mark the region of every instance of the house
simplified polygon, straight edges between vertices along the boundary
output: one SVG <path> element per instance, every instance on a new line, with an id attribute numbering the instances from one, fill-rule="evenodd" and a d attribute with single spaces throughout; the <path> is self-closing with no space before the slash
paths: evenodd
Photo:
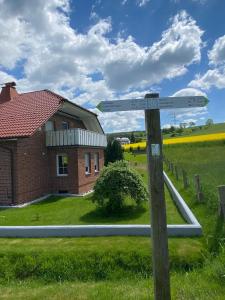
<path id="1" fill-rule="evenodd" d="M 122 138 L 118 137 L 116 139 L 119 143 L 120 141 L 121 146 L 122 145 L 130 144 L 130 139 L 126 137 L 120 137 Z"/>
<path id="2" fill-rule="evenodd" d="M 18 93 L 16 89 L 16 84 L 13 82 L 5 84 L 2 88 L 0 96 L 0 205 L 12 205 L 21 204 L 51 194 L 59 194 L 63 193 L 76 194 L 84 194 L 91 190 L 104 164 L 104 149 L 107 143 L 103 130 L 99 122 L 96 114 L 73 103 L 63 97 L 48 90 L 44 90 L 25 93 Z"/>

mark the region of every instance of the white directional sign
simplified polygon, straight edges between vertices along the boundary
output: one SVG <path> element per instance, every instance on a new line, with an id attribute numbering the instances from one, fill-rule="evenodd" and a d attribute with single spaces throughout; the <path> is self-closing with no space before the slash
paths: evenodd
<path id="1" fill-rule="evenodd" d="M 203 96 L 186 96 L 182 97 L 166 97 L 154 98 L 135 99 L 119 100 L 103 101 L 98 104 L 97 107 L 100 111 L 105 112 L 127 111 L 136 110 L 159 109 L 168 109 L 183 108 L 202 107 L 206 106 L 208 102 L 207 98 Z"/>

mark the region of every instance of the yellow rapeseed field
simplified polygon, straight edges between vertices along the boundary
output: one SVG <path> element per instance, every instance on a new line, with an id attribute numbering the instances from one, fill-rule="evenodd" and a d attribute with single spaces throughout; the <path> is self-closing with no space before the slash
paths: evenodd
<path id="1" fill-rule="evenodd" d="M 163 144 L 167 145 L 169 144 L 188 143 L 201 142 L 208 141 L 212 141 L 225 140 L 225 133 L 216 133 L 214 134 L 201 135 L 195 136 L 179 137 L 168 139 L 163 140 Z M 144 149 L 146 146 L 146 142 L 141 142 L 139 143 L 135 143 L 131 144 L 123 145 L 123 148 L 126 150 L 130 150 L 130 146 L 131 147 L 134 149 L 138 149 L 136 148 L 140 147 L 140 149 Z"/>

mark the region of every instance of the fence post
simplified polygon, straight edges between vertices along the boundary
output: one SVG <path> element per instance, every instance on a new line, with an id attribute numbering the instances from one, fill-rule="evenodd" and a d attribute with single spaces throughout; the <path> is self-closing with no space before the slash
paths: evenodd
<path id="1" fill-rule="evenodd" d="M 184 189 L 186 189 L 188 186 L 188 182 L 187 175 L 186 171 L 182 169 L 183 184 Z"/>
<path id="2" fill-rule="evenodd" d="M 196 192 L 196 197 L 198 201 L 198 202 L 202 202 L 203 200 L 203 195 L 200 182 L 200 176 L 196 174 L 194 177 L 195 186 Z"/>
<path id="3" fill-rule="evenodd" d="M 222 186 L 218 186 L 219 202 L 219 214 L 224 220 L 225 218 L 225 185 L 220 185 Z"/>
<path id="4" fill-rule="evenodd" d="M 170 166 L 172 174 L 174 174 L 174 167 L 172 162 L 171 161 Z"/>
<path id="5" fill-rule="evenodd" d="M 178 167 L 176 166 L 174 167 L 175 171 L 175 177 L 178 182 L 179 178 Z"/>

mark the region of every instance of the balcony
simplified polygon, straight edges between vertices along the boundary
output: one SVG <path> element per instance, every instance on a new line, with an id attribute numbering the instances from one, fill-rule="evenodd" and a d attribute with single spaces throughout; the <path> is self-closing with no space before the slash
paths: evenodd
<path id="1" fill-rule="evenodd" d="M 106 135 L 82 129 L 76 128 L 72 129 L 56 131 L 47 131 L 46 134 L 46 146 L 50 147 L 53 146 L 83 146 L 102 147 L 106 147 L 107 145 L 107 140 Z"/>

